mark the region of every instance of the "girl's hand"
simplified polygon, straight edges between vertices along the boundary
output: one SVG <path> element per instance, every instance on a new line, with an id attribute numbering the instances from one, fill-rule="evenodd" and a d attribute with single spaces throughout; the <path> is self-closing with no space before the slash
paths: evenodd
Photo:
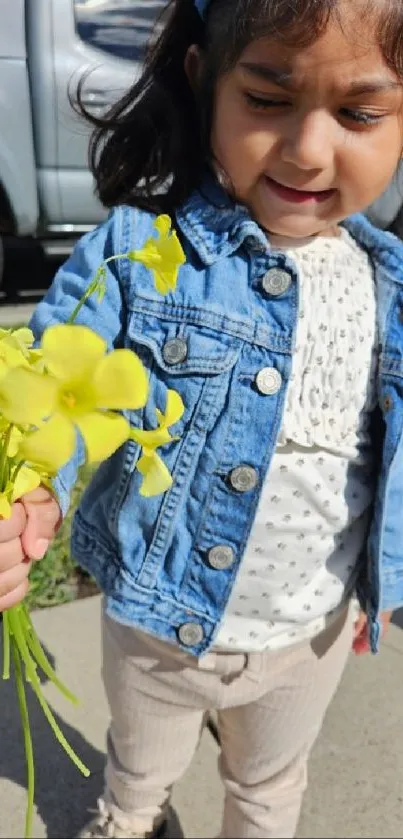
<path id="1" fill-rule="evenodd" d="M 21 542 L 25 555 L 32 560 L 42 559 L 61 524 L 62 517 L 59 505 L 51 491 L 43 485 L 21 497 L 21 501 L 26 514 L 26 523 L 21 536 Z"/>
<path id="2" fill-rule="evenodd" d="M 44 487 L 38 487 L 13 505 L 11 518 L 0 520 L 0 612 L 5 610 L 19 603 L 25 596 L 28 590 L 28 577 L 33 560 L 38 560 L 43 557 L 61 522 L 61 515 L 59 506 L 52 493 Z"/>
<path id="3" fill-rule="evenodd" d="M 28 576 L 31 566 L 30 560 L 25 555 L 21 543 L 21 536 L 26 525 L 27 518 L 24 507 L 19 500 L 13 505 L 11 518 L 0 520 L 0 611 L 3 611 L 15 605 L 23 599 L 28 589 Z"/>
<path id="4" fill-rule="evenodd" d="M 370 650 L 368 639 L 367 626 L 368 621 L 367 616 L 362 610 L 354 626 L 354 638 L 352 648 L 356 655 L 362 655 Z M 386 633 L 390 623 L 393 612 L 383 612 L 380 617 L 382 625 L 382 638 Z"/>

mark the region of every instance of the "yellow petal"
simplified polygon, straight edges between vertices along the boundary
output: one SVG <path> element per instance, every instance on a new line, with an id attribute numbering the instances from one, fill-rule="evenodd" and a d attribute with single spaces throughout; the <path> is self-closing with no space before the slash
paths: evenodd
<path id="1" fill-rule="evenodd" d="M 11 431 L 10 439 L 8 447 L 7 455 L 12 458 L 16 456 L 22 437 L 22 432 L 16 427 L 14 425 Z"/>
<path id="2" fill-rule="evenodd" d="M 160 253 L 157 244 L 157 240 L 153 238 L 149 238 L 141 249 L 130 251 L 128 255 L 130 259 L 143 263 L 148 268 L 152 270 L 156 266 L 160 266 L 162 261 Z"/>
<path id="3" fill-rule="evenodd" d="M 13 331 L 13 336 L 17 339 L 19 343 L 22 343 L 29 347 L 33 344 L 34 340 L 35 340 L 33 331 L 28 327 L 20 327 Z"/>
<path id="4" fill-rule="evenodd" d="M 167 400 L 165 414 L 156 409 L 156 413 L 159 424 L 157 430 L 143 430 L 136 428 L 131 428 L 130 435 L 132 439 L 143 447 L 153 450 L 170 442 L 174 439 L 168 430 L 168 426 L 175 424 L 181 417 L 184 411 L 184 405 L 181 396 L 174 390 L 167 391 Z"/>
<path id="5" fill-rule="evenodd" d="M 153 271 L 156 291 L 157 290 L 163 297 L 171 291 L 175 290 L 178 276 L 178 268 L 175 267 L 171 269 L 159 270 L 156 267 Z"/>
<path id="6" fill-rule="evenodd" d="M 16 367 L 23 366 L 27 367 L 28 364 L 26 356 L 19 347 L 14 346 L 10 343 L 8 337 L 6 339 L 0 342 L 0 356 L 4 361 L 8 368 L 12 369 Z"/>
<path id="7" fill-rule="evenodd" d="M 92 386 L 95 393 L 96 407 L 115 410 L 127 410 L 140 408 L 146 404 L 148 393 L 148 378 L 144 367 L 137 355 L 128 349 L 120 349 L 107 354 L 97 365 L 92 380 Z"/>
<path id="8" fill-rule="evenodd" d="M 163 415 L 158 409 L 156 411 L 159 422 L 167 426 L 171 426 L 180 420 L 184 412 L 185 408 L 183 401 L 179 393 L 174 390 L 168 390 L 167 395 L 167 399 L 165 411 Z"/>
<path id="9" fill-rule="evenodd" d="M 19 348 L 25 355 L 31 347 L 35 339 L 32 330 L 27 327 L 21 327 L 12 331 L 8 339 L 7 340 L 15 346 Z"/>
<path id="10" fill-rule="evenodd" d="M 170 232 L 171 222 L 169 216 L 163 215 L 156 218 L 154 226 L 159 236 L 149 238 L 141 249 L 130 251 L 128 255 L 129 259 L 143 263 L 153 273 L 156 290 L 163 295 L 167 294 L 170 290 L 174 290 L 176 286 L 179 268 L 185 261 L 185 257 L 182 247 L 175 231 Z"/>
<path id="11" fill-rule="evenodd" d="M 0 492 L 0 517 L 4 519 L 9 519 L 11 515 L 11 506 L 6 494 Z"/>
<path id="12" fill-rule="evenodd" d="M 176 232 L 175 230 L 167 237 L 162 237 L 157 243 L 157 247 L 162 259 L 164 266 L 172 268 L 174 267 L 179 268 L 185 261 L 185 255 Z"/>
<path id="13" fill-rule="evenodd" d="M 76 423 L 84 439 L 87 452 L 87 463 L 95 463 L 104 460 L 114 453 L 129 437 L 130 431 L 130 426 L 122 415 L 105 412 L 93 412 L 81 417 L 77 418 Z"/>
<path id="14" fill-rule="evenodd" d="M 154 226 L 160 236 L 165 237 L 169 234 L 171 227 L 171 220 L 170 215 L 162 214 L 157 217 L 155 221 Z"/>
<path id="15" fill-rule="evenodd" d="M 157 453 L 144 453 L 137 463 L 137 468 L 144 478 L 140 487 L 139 494 L 144 497 L 151 497 L 165 492 L 172 484 L 172 478 L 168 469 Z"/>
<path id="16" fill-rule="evenodd" d="M 92 370 L 105 354 L 107 345 L 102 338 L 86 326 L 72 324 L 57 324 L 46 329 L 42 339 L 42 348 L 44 360 L 48 370 L 59 379 L 82 379 L 91 374 Z"/>
<path id="17" fill-rule="evenodd" d="M 28 355 L 28 362 L 31 368 L 35 370 L 36 372 L 40 373 L 44 372 L 44 365 L 43 354 L 41 349 L 30 349 Z"/>
<path id="18" fill-rule="evenodd" d="M 42 419 L 50 415 L 55 408 L 57 396 L 57 383 L 51 376 L 42 376 L 31 370 L 19 367 L 9 371 L 0 381 L 0 411 L 8 421 L 18 425 L 39 424 Z"/>
<path id="19" fill-rule="evenodd" d="M 25 435 L 19 447 L 19 456 L 24 460 L 31 462 L 48 473 L 53 474 L 69 460 L 75 450 L 76 442 L 76 435 L 73 424 L 60 414 L 56 414 L 36 431 Z"/>
<path id="20" fill-rule="evenodd" d="M 155 430 L 143 430 L 135 428 L 131 428 L 130 433 L 130 437 L 138 444 L 148 449 L 153 450 L 170 442 L 172 438 L 167 428 L 163 426 Z"/>
<path id="21" fill-rule="evenodd" d="M 37 488 L 41 482 L 41 477 L 35 470 L 25 466 L 23 466 L 18 473 L 13 487 L 12 498 L 13 501 L 17 500 L 27 493 Z"/>
<path id="22" fill-rule="evenodd" d="M 4 359 L 0 357 L 0 379 L 2 379 L 8 372 L 10 368 L 9 368 Z"/>
<path id="23" fill-rule="evenodd" d="M 158 231 L 159 235 L 156 241 L 156 246 L 164 261 L 169 261 L 178 265 L 185 263 L 185 256 L 181 245 L 175 230 L 170 231 L 171 227 L 171 221 L 169 216 L 158 216 L 153 227 Z"/>

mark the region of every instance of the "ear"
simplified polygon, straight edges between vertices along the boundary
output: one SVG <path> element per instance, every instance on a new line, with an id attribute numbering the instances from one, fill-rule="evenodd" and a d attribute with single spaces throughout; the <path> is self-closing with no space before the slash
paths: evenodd
<path id="1" fill-rule="evenodd" d="M 198 88 L 203 66 L 203 54 L 199 46 L 193 43 L 188 49 L 185 57 L 184 66 L 185 72 L 192 90 L 196 92 Z"/>

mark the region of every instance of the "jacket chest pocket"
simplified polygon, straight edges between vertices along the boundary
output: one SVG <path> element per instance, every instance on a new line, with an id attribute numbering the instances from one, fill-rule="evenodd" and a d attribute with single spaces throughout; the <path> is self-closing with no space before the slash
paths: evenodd
<path id="1" fill-rule="evenodd" d="M 213 427 L 215 419 L 224 406 L 231 374 L 241 350 L 242 340 L 202 325 L 196 325 L 183 321 L 165 319 L 151 315 L 133 313 L 129 323 L 128 334 L 131 347 L 139 356 L 150 374 L 150 395 L 144 414 L 144 425 L 146 429 L 156 427 L 155 409 L 165 410 L 167 389 L 173 389 L 179 393 L 185 406 L 183 417 L 174 427 L 174 433 L 180 434 L 191 425 L 194 430 L 205 432 Z"/>

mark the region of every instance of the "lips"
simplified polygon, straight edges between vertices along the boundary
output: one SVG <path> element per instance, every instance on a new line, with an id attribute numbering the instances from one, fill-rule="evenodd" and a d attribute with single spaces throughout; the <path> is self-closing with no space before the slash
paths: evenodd
<path id="1" fill-rule="evenodd" d="M 293 188 L 282 184 L 268 176 L 264 177 L 271 191 L 273 192 L 285 201 L 291 203 L 300 204 L 309 202 L 320 203 L 330 199 L 335 193 L 337 190 L 333 189 L 312 191 Z"/>

